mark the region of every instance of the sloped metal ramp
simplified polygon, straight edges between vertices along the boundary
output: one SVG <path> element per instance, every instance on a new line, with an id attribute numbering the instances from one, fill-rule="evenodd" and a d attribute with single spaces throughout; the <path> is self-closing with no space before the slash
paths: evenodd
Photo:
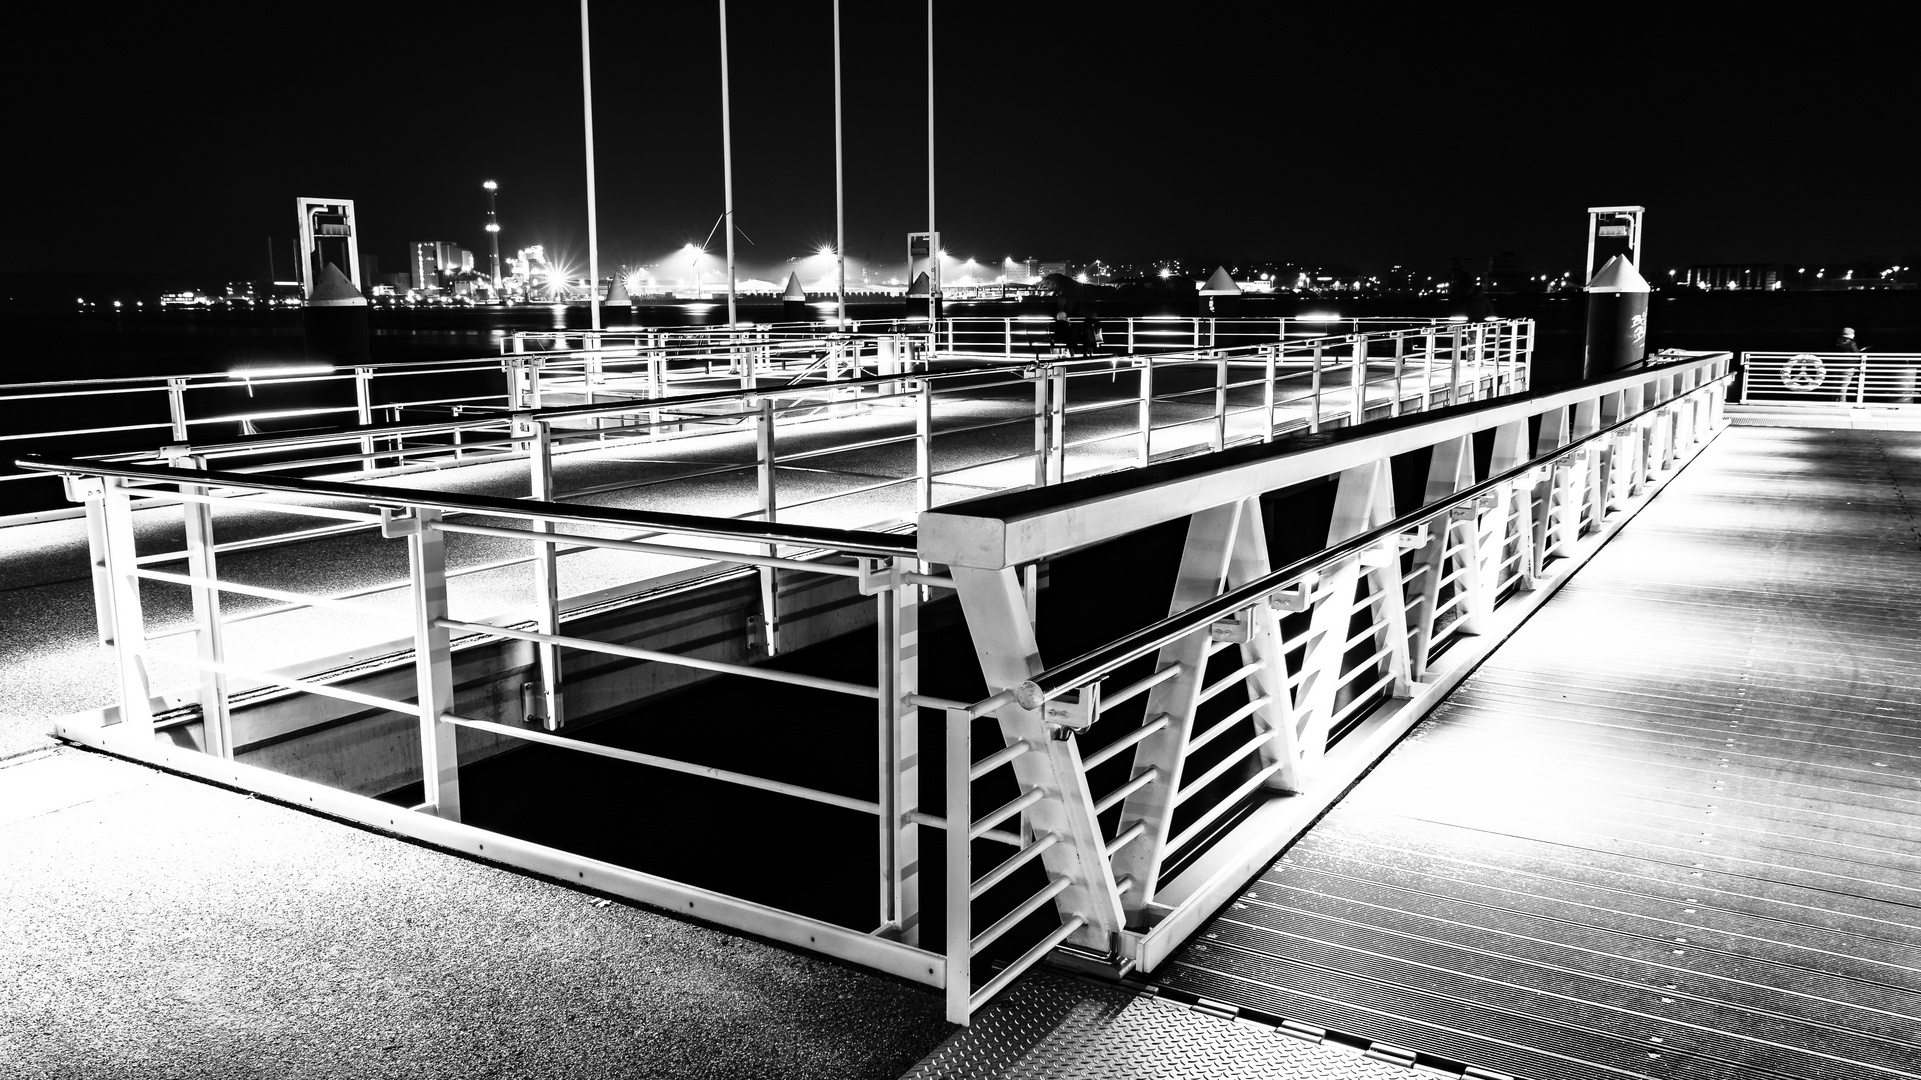
<path id="1" fill-rule="evenodd" d="M 1730 430 L 1339 805 L 1153 977 L 1163 995 L 1241 1018 L 1313 1026 L 1514 1077 L 1921 1077 L 1921 679 L 1918 524 L 1904 492 L 1921 490 L 1921 435 L 1749 428 Z"/>

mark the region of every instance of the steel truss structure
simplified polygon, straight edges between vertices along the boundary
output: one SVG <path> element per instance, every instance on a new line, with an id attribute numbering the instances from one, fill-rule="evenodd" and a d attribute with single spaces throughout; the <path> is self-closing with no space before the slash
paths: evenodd
<path id="1" fill-rule="evenodd" d="M 1035 404 L 1007 422 L 1034 427 L 1033 483 L 1046 497 L 917 503 L 914 532 L 830 528 L 781 522 L 772 481 L 775 414 L 808 394 L 839 395 L 838 403 L 896 401 L 928 418 L 938 377 L 902 368 L 823 389 L 752 390 L 729 397 L 762 434 L 756 468 L 767 495 L 759 521 L 557 503 L 551 472 L 556 442 L 662 434 L 657 397 L 543 405 L 537 365 L 508 366 L 524 396 L 508 414 L 483 420 L 530 460 L 531 498 L 509 499 L 213 468 L 218 460 L 263 453 L 260 443 L 176 446 L 162 460 L 23 459 L 24 470 L 61 475 L 93 525 L 101 635 L 116 657 L 121 706 L 108 724 L 62 723 L 62 737 L 391 832 L 812 949 L 947 991 L 949 1017 L 960 1023 L 1029 966 L 1063 945 L 1111 963 L 1149 969 L 1401 734 L 1719 428 L 1731 361 L 1726 353 L 1665 356 L 1658 366 L 1535 398 L 1487 397 L 1502 369 L 1463 396 L 1458 350 L 1445 400 L 1464 406 L 1301 448 L 1280 440 L 1273 387 L 1291 377 L 1311 381 L 1313 409 L 1296 427 L 1320 427 L 1323 363 L 1288 373 L 1280 345 L 1168 361 L 1215 376 L 1189 392 L 1207 402 L 1204 432 L 1172 467 L 1131 483 L 1077 481 L 1067 463 L 1068 362 L 1012 374 Z M 879 870 L 876 925 L 855 929 L 461 823 L 460 731 L 489 739 L 537 743 L 693 775 L 872 817 Z M 564 547 L 656 554 L 751 569 L 771 599 L 780 574 L 843 579 L 871 604 L 879 677 L 870 685 L 570 634 L 560 612 L 552 562 Z M 853 698 L 874 720 L 874 787 L 870 798 L 570 738 L 559 649 L 796 685 Z M 267 491 L 305 497 L 271 508 L 371 531 L 406 546 L 411 696 L 228 662 L 220 600 L 230 593 L 385 617 L 356 600 L 223 580 L 211 509 L 225 500 Z M 310 696 L 359 713 L 404 716 L 416 728 L 423 801 L 412 809 L 235 760 L 229 706 L 236 682 Z M 1050 663 L 1036 647 L 1031 568 L 1054 557 L 1181 517 L 1190 523 L 1170 615 L 1082 656 Z M 510 538 L 533 548 L 536 619 L 512 625 L 458 617 L 448 603 L 447 536 L 461 532 Z M 193 653 L 165 656 L 201 671 L 199 747 L 157 737 L 148 666 L 156 658 L 141 605 L 141 580 L 190 588 L 196 615 Z M 540 705 L 519 723 L 468 715 L 456 698 L 452 641 L 458 636 L 519 639 L 539 650 Z M 940 590 L 956 591 L 992 695 L 973 704 L 920 694 L 920 603 Z M 1325 549 L 1277 569 L 1269 564 L 1260 500 L 1265 493 L 1332 476 L 1339 490 Z M 1373 409 L 1369 336 L 1349 337 L 1340 370 L 1353 373 L 1343 423 L 1401 411 L 1410 350 L 1456 330 L 1396 330 L 1391 393 Z M 149 501 L 178 505 L 186 527 L 185 574 L 153 568 L 166 559 L 134 552 L 133 508 Z M 451 453 L 445 424 L 294 439 L 317 449 L 370 439 L 368 454 Z M 926 829 L 945 833 L 944 926 L 922 926 L 922 840 Z M 1394 505 L 1391 461 L 1420 450 L 1431 456 L 1424 504 L 1408 512 Z M 946 806 L 922 805 L 922 768 L 944 771 Z M 920 712 L 944 715 L 944 746 L 919 746 Z M 1156 458 L 1154 411 L 1140 406 L 1141 463 Z M 1020 899 L 1002 895 L 1036 868 L 1045 884 Z M 1157 357 L 1132 367 L 1150 405 Z M 1261 423 L 1237 438 L 1228 422 L 1237 404 Z M 996 972 L 982 958 L 1011 944 L 1021 952 Z M 914 482 L 928 492 L 935 472 L 925 451 Z M 1475 437 L 1493 438 L 1491 461 L 1477 469 Z M 926 448 L 933 432 L 923 419 L 906 442 Z M 1209 660 L 1225 652 L 1230 670 L 1210 681 Z M 1232 386 L 1234 364 L 1256 377 Z"/>

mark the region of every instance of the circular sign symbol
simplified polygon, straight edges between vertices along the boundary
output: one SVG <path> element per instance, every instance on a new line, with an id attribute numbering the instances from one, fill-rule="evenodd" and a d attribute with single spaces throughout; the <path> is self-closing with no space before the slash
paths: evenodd
<path id="1" fill-rule="evenodd" d="M 1820 387 L 1825 377 L 1825 366 L 1816 354 L 1803 353 L 1792 357 L 1785 363 L 1782 372 L 1782 383 L 1790 390 L 1804 393 L 1814 391 Z"/>

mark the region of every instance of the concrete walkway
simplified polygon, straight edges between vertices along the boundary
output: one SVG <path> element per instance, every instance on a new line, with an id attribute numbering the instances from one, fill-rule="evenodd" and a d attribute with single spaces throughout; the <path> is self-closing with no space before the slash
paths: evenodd
<path id="1" fill-rule="evenodd" d="M 145 1077 L 489 1078 L 493 1077 L 880 1078 L 900 1075 L 948 1033 L 938 994 L 872 973 L 351 827 L 318 816 L 91 752 L 58 749 L 0 762 L 0 1071 L 13 1080 Z"/>

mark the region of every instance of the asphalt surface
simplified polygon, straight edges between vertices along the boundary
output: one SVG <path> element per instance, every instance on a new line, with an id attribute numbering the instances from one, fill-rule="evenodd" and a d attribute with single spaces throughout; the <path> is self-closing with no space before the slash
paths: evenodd
<path id="1" fill-rule="evenodd" d="M 879 1078 L 899 1076 L 951 1032 L 937 993 L 869 972 L 353 827 L 299 810 L 90 752 L 67 749 L 0 763 L 0 1075 L 21 1080 L 137 1077 L 455 1077 Z"/>

